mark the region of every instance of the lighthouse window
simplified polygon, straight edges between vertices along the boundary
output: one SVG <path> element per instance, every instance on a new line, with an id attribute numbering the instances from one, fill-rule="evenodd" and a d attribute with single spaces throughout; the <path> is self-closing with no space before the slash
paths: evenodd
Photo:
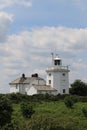
<path id="1" fill-rule="evenodd" d="M 51 80 L 49 80 L 49 84 L 51 84 Z"/>
<path id="2" fill-rule="evenodd" d="M 49 73 L 49 76 L 51 76 L 51 73 Z"/>
<path id="3" fill-rule="evenodd" d="M 64 76 L 65 76 L 65 73 L 61 74 Z"/>
<path id="4" fill-rule="evenodd" d="M 67 92 L 65 91 L 67 90 L 63 89 L 63 93 Z"/>
<path id="5" fill-rule="evenodd" d="M 55 65 L 60 65 L 60 60 L 55 60 Z"/>

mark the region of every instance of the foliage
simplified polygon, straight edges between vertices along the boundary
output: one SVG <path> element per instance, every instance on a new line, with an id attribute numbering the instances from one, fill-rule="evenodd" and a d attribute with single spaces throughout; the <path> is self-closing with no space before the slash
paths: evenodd
<path id="1" fill-rule="evenodd" d="M 76 95 L 83 96 L 87 96 L 87 84 L 83 82 L 80 80 L 75 80 L 74 83 L 71 84 L 70 93 Z"/>
<path id="2" fill-rule="evenodd" d="M 83 113 L 86 118 L 87 116 L 87 107 L 83 107 L 82 110 Z"/>
<path id="3" fill-rule="evenodd" d="M 65 105 L 69 108 L 72 108 L 74 104 L 74 102 L 70 96 L 68 98 L 67 96 L 64 100 Z"/>
<path id="4" fill-rule="evenodd" d="M 1 98 L 0 99 L 0 125 L 1 127 L 5 125 L 6 125 L 6 124 L 11 122 L 11 120 L 12 110 L 13 112 L 12 107 L 10 100 L 8 99 L 4 96 Z"/>
<path id="5" fill-rule="evenodd" d="M 31 118 L 32 114 L 34 114 L 35 111 L 34 111 L 32 106 L 28 103 L 27 102 L 23 102 L 22 104 L 21 102 L 21 111 L 24 117 L 29 118 Z"/>
<path id="6" fill-rule="evenodd" d="M 0 130 L 87 130 L 87 120 L 86 116 L 87 110 L 87 98 L 86 96 L 68 95 L 58 95 L 60 94 L 53 96 L 55 95 L 42 95 L 42 94 L 30 96 L 26 95 L 18 94 L 3 94 L 5 95 L 0 95 L 0 99 L 2 99 L 4 98 L 8 100 L 9 97 L 9 102 L 11 101 L 13 108 L 13 112 L 11 114 L 11 118 L 10 122 L 8 122 L 1 127 Z M 69 107 L 68 108 L 65 104 L 66 99 L 68 101 L 69 105 Z M 24 109 L 25 110 L 24 115 L 23 115 L 23 108 Z M 71 109 L 69 108 L 73 108 L 73 106 L 74 105 L 74 109 Z M 30 107 L 33 108 L 31 109 L 29 109 Z M 29 112 L 31 110 L 30 114 Z M 26 114 L 27 116 L 27 117 L 25 116 Z M 73 105 L 71 105 L 72 104 L 73 102 Z"/>

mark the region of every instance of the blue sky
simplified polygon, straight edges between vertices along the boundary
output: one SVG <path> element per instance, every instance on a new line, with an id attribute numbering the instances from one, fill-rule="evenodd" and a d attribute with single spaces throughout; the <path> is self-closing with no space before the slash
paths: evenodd
<path id="1" fill-rule="evenodd" d="M 0 77 L 1 75 L 0 82 L 0 92 L 3 93 L 8 93 L 9 91 L 9 82 L 19 77 L 24 72 L 26 76 L 30 76 L 33 73 L 39 73 L 39 75 L 45 78 L 46 78 L 46 74 L 45 69 L 49 66 L 51 65 L 51 52 L 58 53 L 62 59 L 63 61 L 63 65 L 70 65 L 70 83 L 74 81 L 76 79 L 80 79 L 87 82 L 87 47 L 87 0 L 43 0 L 45 1 L 37 0 L 4 0 L 0 0 Z"/>

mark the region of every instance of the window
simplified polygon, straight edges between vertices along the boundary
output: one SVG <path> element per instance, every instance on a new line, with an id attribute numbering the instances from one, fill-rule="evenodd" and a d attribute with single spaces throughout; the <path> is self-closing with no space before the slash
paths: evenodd
<path id="1" fill-rule="evenodd" d="M 65 76 L 65 73 L 61 74 L 64 76 Z"/>
<path id="2" fill-rule="evenodd" d="M 49 84 L 51 84 L 51 80 L 49 80 Z"/>
<path id="3" fill-rule="evenodd" d="M 65 91 L 67 90 L 63 89 L 63 93 L 67 92 Z"/>
<path id="4" fill-rule="evenodd" d="M 16 89 L 18 89 L 18 85 L 16 85 Z"/>
<path id="5" fill-rule="evenodd" d="M 49 73 L 49 76 L 51 76 L 51 73 Z"/>
<path id="6" fill-rule="evenodd" d="M 60 65 L 60 60 L 55 60 L 54 64 L 56 65 Z"/>

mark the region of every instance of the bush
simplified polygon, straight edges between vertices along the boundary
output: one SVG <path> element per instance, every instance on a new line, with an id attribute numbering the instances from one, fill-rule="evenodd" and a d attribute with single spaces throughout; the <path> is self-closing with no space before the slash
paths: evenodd
<path id="1" fill-rule="evenodd" d="M 86 118 L 87 116 L 87 107 L 83 107 L 82 110 L 83 113 Z"/>
<path id="2" fill-rule="evenodd" d="M 34 114 L 35 111 L 34 111 L 32 106 L 29 104 L 25 102 L 24 102 L 22 103 L 21 104 L 21 111 L 24 117 L 27 118 L 31 118 L 32 114 Z"/>
<path id="3" fill-rule="evenodd" d="M 13 111 L 11 103 L 9 99 L 7 99 L 4 95 L 0 100 L 0 125 L 1 127 L 5 125 L 6 125 L 6 124 L 11 122 L 12 111 Z"/>
<path id="4" fill-rule="evenodd" d="M 65 97 L 64 101 L 65 105 L 69 108 L 73 108 L 71 107 L 75 104 L 74 103 L 71 97 Z"/>

